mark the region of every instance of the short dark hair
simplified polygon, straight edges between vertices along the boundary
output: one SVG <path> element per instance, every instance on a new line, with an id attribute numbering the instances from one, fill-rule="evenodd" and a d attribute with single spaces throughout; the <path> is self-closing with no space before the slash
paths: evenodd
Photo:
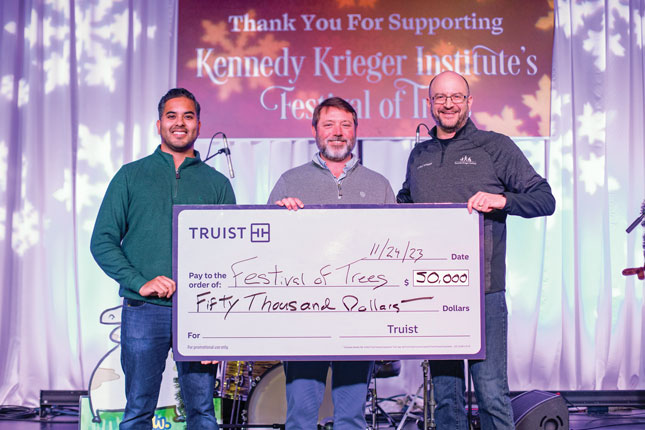
<path id="1" fill-rule="evenodd" d="M 434 81 L 438 76 L 440 74 L 438 74 L 434 76 L 430 82 L 428 88 L 428 94 L 430 98 L 432 98 L 431 89 L 431 87 Z M 458 74 L 464 81 L 466 85 L 467 91 L 466 97 L 470 95 L 470 89 L 469 84 L 467 80 L 463 75 L 459 74 Z"/>
<path id="2" fill-rule="evenodd" d="M 343 99 L 339 97 L 331 97 L 323 101 L 315 108 L 313 113 L 312 124 L 314 128 L 316 128 L 320 118 L 321 111 L 325 108 L 332 107 L 351 113 L 352 115 L 355 127 L 359 126 L 358 125 L 357 114 L 353 107 L 348 102 Z"/>
<path id="3" fill-rule="evenodd" d="M 172 99 L 181 97 L 185 97 L 189 99 L 194 102 L 195 106 L 197 119 L 200 120 L 200 105 L 193 94 L 189 91 L 184 88 L 173 88 L 166 93 L 160 100 L 158 106 L 158 110 L 159 120 L 162 117 L 166 102 Z"/>

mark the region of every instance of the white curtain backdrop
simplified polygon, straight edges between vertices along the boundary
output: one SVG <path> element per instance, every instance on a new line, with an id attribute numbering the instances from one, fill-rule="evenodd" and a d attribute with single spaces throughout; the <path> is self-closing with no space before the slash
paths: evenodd
<path id="1" fill-rule="evenodd" d="M 89 240 L 95 217 L 109 180 L 123 163 L 148 155 L 159 143 L 155 127 L 157 101 L 175 82 L 177 0 L 25 0 L 0 2 L 0 276 L 0 404 L 37 405 L 40 389 L 87 389 L 92 368 L 115 345 L 109 338 L 113 326 L 99 319 L 103 310 L 120 305 L 117 285 L 99 270 L 89 252 Z M 555 215 L 540 220 L 510 219 L 508 251 L 509 367 L 511 389 L 609 390 L 645 389 L 645 367 L 641 352 L 645 344 L 644 282 L 620 275 L 623 268 L 643 265 L 642 226 L 628 236 L 624 230 L 638 214 L 645 194 L 644 103 L 644 0 L 571 1 L 556 1 L 550 139 L 516 139 L 538 171 L 548 178 L 558 203 Z M 231 140 L 236 177 L 232 182 L 240 204 L 265 203 L 271 187 L 284 170 L 309 160 L 315 148 L 311 141 Z M 363 164 L 387 175 L 396 191 L 400 187 L 412 139 L 397 141 L 364 141 Z M 394 390 L 414 392 L 422 377 L 418 362 L 406 362 L 402 376 L 388 383 Z M 196 147 L 205 155 L 209 140 L 201 138 Z M 202 122 L 217 116 L 217 112 L 202 112 Z M 222 160 L 213 160 L 218 171 L 227 172 Z M 239 121 L 262 121 L 239 114 Z"/>

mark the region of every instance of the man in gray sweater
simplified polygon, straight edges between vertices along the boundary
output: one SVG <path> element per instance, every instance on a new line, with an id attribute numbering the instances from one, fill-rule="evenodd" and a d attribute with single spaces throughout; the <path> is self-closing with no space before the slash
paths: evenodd
<path id="1" fill-rule="evenodd" d="M 377 173 L 362 166 L 351 153 L 356 143 L 357 115 L 351 105 L 341 98 L 334 97 L 325 100 L 315 108 L 312 121 L 312 132 L 315 137 L 319 152 L 315 154 L 312 161 L 287 171 L 278 180 L 269 197 L 269 204 L 274 203 L 292 210 L 303 208 L 305 204 L 395 204 L 394 193 L 387 179 Z M 334 405 L 334 430 L 365 430 L 364 408 L 368 386 L 374 364 L 374 361 L 290 361 L 284 363 L 286 379 L 287 410 L 286 429 L 316 429 L 318 419 L 318 411 L 322 402 L 328 368 L 332 367 L 332 397 Z"/>

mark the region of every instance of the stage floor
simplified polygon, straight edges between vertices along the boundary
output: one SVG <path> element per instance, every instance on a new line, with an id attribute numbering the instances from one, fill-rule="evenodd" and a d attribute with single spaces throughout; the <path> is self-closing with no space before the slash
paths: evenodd
<path id="1" fill-rule="evenodd" d="M 585 412 L 572 412 L 569 417 L 570 421 L 570 430 L 604 429 L 605 430 L 641 430 L 645 428 L 645 410 L 639 409 L 625 409 L 627 410 L 612 411 L 608 414 L 590 415 Z M 73 420 L 72 416 L 65 418 L 66 423 L 54 422 L 31 422 L 9 421 L 0 421 L 0 430 L 78 430 L 78 424 L 68 422 Z M 404 430 L 417 430 L 419 426 L 414 422 L 410 421 L 404 426 Z M 390 430 L 393 428 L 384 423 L 378 425 L 379 430 Z"/>

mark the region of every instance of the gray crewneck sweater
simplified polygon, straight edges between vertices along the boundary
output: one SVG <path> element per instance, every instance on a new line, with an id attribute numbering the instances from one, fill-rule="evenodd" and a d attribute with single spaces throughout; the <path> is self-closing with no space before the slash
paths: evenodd
<path id="1" fill-rule="evenodd" d="M 282 174 L 275 185 L 268 200 L 268 204 L 273 204 L 277 201 L 289 197 L 298 197 L 305 205 L 322 204 L 392 204 L 396 203 L 393 191 L 387 179 L 381 175 L 363 166 L 357 162 L 348 165 L 343 175 L 338 180 L 326 166 L 322 164 L 317 153 L 311 162 L 291 169 Z"/>

